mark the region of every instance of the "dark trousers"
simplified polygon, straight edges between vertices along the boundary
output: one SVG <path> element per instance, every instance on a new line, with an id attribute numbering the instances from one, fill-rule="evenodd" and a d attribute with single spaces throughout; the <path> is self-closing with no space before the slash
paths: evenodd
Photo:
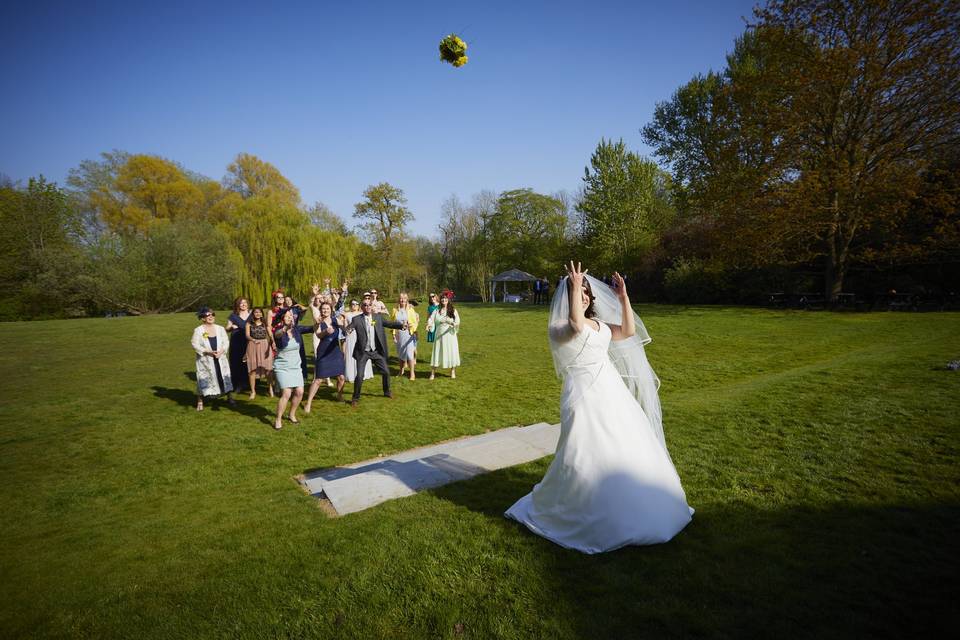
<path id="1" fill-rule="evenodd" d="M 305 381 L 308 380 L 308 365 L 306 356 L 305 351 L 305 347 L 304 340 L 301 340 L 299 347 L 299 352 L 301 360 L 301 368 L 303 377 Z"/>
<path id="2" fill-rule="evenodd" d="M 357 360 L 357 374 L 354 381 L 353 400 L 359 400 L 363 379 L 363 375 L 367 361 L 372 362 L 374 369 L 379 369 L 381 373 L 383 392 L 385 396 L 390 395 L 390 373 L 388 367 L 386 358 L 377 351 L 364 351 Z"/>

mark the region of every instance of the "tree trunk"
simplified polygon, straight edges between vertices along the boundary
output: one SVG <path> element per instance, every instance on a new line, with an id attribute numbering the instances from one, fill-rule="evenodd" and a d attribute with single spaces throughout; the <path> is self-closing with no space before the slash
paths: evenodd
<path id="1" fill-rule="evenodd" d="M 824 274 L 824 294 L 828 302 L 834 302 L 842 291 L 844 274 L 846 265 L 846 248 L 838 246 L 842 243 L 840 224 L 839 193 L 833 189 L 830 201 L 830 206 L 833 212 L 833 218 L 828 237 L 828 251 Z"/>
<path id="2" fill-rule="evenodd" d="M 835 302 L 838 296 L 843 291 L 843 282 L 845 274 L 845 265 L 836 263 L 832 254 L 828 259 L 824 275 L 824 290 L 825 296 L 828 302 Z"/>

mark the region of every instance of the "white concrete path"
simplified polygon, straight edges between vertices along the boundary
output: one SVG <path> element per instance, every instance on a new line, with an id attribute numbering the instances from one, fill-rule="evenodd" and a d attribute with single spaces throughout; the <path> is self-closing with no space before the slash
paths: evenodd
<path id="1" fill-rule="evenodd" d="M 342 515 L 363 510 L 390 499 L 412 495 L 419 491 L 470 478 L 491 471 L 535 460 L 554 453 L 560 433 L 559 425 L 540 423 L 524 427 L 512 427 L 395 454 L 346 466 L 310 472 L 304 475 L 302 482 L 308 492 L 315 497 L 328 499 L 338 514 Z"/>

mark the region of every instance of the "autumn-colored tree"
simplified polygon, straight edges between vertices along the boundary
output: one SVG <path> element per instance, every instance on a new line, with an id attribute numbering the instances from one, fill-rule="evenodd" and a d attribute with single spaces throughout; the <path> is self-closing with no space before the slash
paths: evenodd
<path id="1" fill-rule="evenodd" d="M 755 12 L 757 21 L 737 44 L 723 76 L 709 77 L 703 92 L 691 84 L 665 105 L 659 105 L 653 122 L 644 129 L 645 139 L 674 170 L 697 215 L 712 219 L 712 225 L 731 265 L 819 261 L 823 266 L 825 294 L 834 298 L 841 290 L 851 260 L 867 258 L 864 248 L 875 230 L 903 218 L 926 165 L 945 146 L 956 142 L 960 125 L 960 14 L 956 0 L 774 0 Z"/>
<path id="2" fill-rule="evenodd" d="M 115 185 L 118 192 L 123 195 L 123 204 L 118 208 L 103 211 L 105 220 L 111 227 L 141 229 L 158 220 L 171 220 L 179 218 L 196 218 L 204 202 L 203 191 L 189 179 L 181 168 L 171 161 L 154 156 L 132 155 L 118 173 Z"/>
<path id="3" fill-rule="evenodd" d="M 237 193 L 244 198 L 271 196 L 295 207 L 300 204 L 300 195 L 298 189 L 272 164 L 263 160 L 252 154 L 240 153 L 227 168 L 227 175 L 224 179 L 224 184 L 226 188 Z"/>
<path id="4" fill-rule="evenodd" d="M 208 212 L 224 197 L 221 191 L 211 186 L 210 181 L 191 176 L 175 162 L 156 156 L 116 151 L 102 154 L 102 161 L 85 161 L 69 174 L 68 182 L 80 207 L 110 230 L 123 233 L 143 232 L 154 223 L 179 219 L 206 220 Z"/>

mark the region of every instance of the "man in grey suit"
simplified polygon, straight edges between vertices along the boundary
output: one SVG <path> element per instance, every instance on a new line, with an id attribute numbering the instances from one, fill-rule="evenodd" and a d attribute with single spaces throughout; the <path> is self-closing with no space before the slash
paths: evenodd
<path id="1" fill-rule="evenodd" d="M 354 383 L 353 395 L 350 404 L 355 407 L 358 405 L 363 381 L 363 373 L 368 360 L 381 372 L 384 397 L 393 398 L 390 389 L 390 375 L 387 363 L 388 345 L 384 328 L 401 329 L 406 328 L 406 323 L 395 322 L 389 319 L 385 314 L 377 313 L 372 313 L 372 301 L 365 297 L 361 305 L 362 313 L 354 317 L 348 326 L 347 331 L 356 331 L 357 337 L 353 355 L 357 363 L 357 373 Z"/>

